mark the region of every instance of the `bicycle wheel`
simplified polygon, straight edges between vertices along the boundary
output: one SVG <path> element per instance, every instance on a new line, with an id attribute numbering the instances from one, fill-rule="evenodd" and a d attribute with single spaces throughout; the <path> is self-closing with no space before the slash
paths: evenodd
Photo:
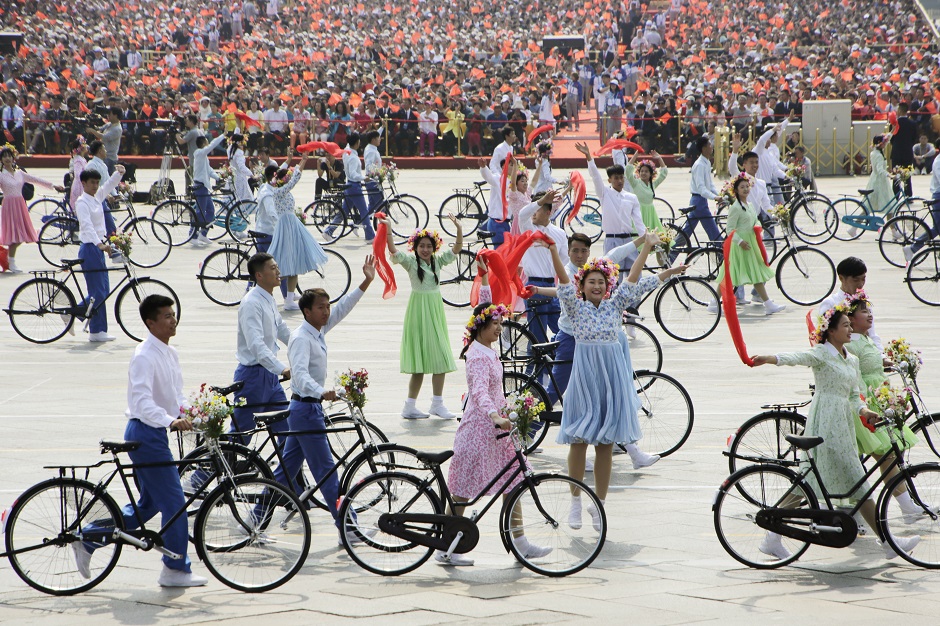
<path id="1" fill-rule="evenodd" d="M 888 220 L 879 232 L 878 237 L 879 249 L 883 258 L 891 265 L 897 267 L 904 267 L 908 264 L 904 254 L 904 248 L 912 245 L 920 237 L 930 232 L 928 225 L 920 218 L 912 214 L 903 214 Z"/>
<path id="2" fill-rule="evenodd" d="M 723 263 L 723 252 L 720 248 L 710 247 L 698 249 L 689 254 L 684 261 L 685 264 L 690 266 L 687 271 L 687 275 L 692 275 L 697 276 L 710 283 L 716 282 L 719 271 Z"/>
<path id="3" fill-rule="evenodd" d="M 798 450 L 785 440 L 786 435 L 802 435 L 807 418 L 797 413 L 789 411 L 769 411 L 754 416 L 741 425 L 729 439 L 728 452 L 729 468 L 731 473 L 757 463 L 779 462 L 785 464 L 798 462 Z"/>
<path id="4" fill-rule="evenodd" d="M 175 292 L 166 284 L 161 281 L 144 277 L 146 278 L 133 279 L 119 292 L 115 306 L 115 318 L 122 329 L 128 336 L 136 341 L 141 342 L 147 337 L 148 331 L 146 326 L 140 318 L 139 307 L 141 301 L 149 295 L 158 294 L 166 296 L 175 302 L 175 309 L 177 320 L 181 319 L 181 307 L 179 299 Z"/>
<path id="5" fill-rule="evenodd" d="M 247 263 L 249 258 L 246 252 L 237 248 L 222 248 L 209 254 L 201 264 L 197 277 L 203 292 L 212 301 L 223 306 L 237 306 L 249 288 L 249 278 L 247 270 Z"/>
<path id="6" fill-rule="evenodd" d="M 39 232 L 43 226 L 51 220 L 58 216 L 67 217 L 73 216 L 65 201 L 49 197 L 44 197 L 32 201 L 28 206 L 28 210 L 31 222 L 35 230 Z"/>
<path id="7" fill-rule="evenodd" d="M 885 487 L 882 491 L 879 504 L 879 519 L 887 542 L 900 556 L 912 564 L 931 569 L 940 569 L 940 518 L 937 513 L 940 508 L 940 467 L 934 464 L 914 465 L 896 476 Z M 903 514 L 893 494 L 899 488 L 905 488 L 920 512 Z M 920 541 L 910 554 L 899 547 L 897 540 L 902 533 L 907 536 L 920 536 Z"/>
<path id="8" fill-rule="evenodd" d="M 667 220 L 675 220 L 675 210 L 669 202 L 662 198 L 658 197 L 653 197 L 653 204 L 660 221 Z"/>
<path id="9" fill-rule="evenodd" d="M 428 560 L 432 553 L 432 549 L 384 532 L 378 525 L 382 515 L 407 514 L 424 514 L 441 515 L 445 512 L 438 496 L 432 491 L 424 487 L 419 479 L 406 473 L 390 472 L 376 474 L 359 483 L 347 493 L 339 510 L 340 534 L 344 547 L 352 559 L 361 567 L 372 573 L 389 576 L 402 574 L 412 571 Z M 429 522 L 413 521 L 408 523 L 409 531 L 429 536 L 440 536 L 441 530 L 440 525 Z"/>
<path id="10" fill-rule="evenodd" d="M 330 296 L 331 303 L 335 303 L 349 291 L 352 280 L 352 274 L 348 263 L 342 255 L 332 250 L 324 249 L 323 251 L 329 258 L 326 264 L 304 275 L 304 289 L 320 288 L 325 290 Z"/>
<path id="11" fill-rule="evenodd" d="M 708 282 L 699 278 L 686 276 L 680 276 L 670 279 L 657 293 L 654 303 L 655 318 L 667 334 L 680 341 L 687 342 L 697 341 L 710 335 L 717 326 L 721 316 L 720 307 L 713 314 L 707 310 L 709 304 L 718 300 L 718 294 Z"/>
<path id="12" fill-rule="evenodd" d="M 388 443 L 389 439 L 380 428 L 364 419 L 363 427 L 365 440 L 361 440 L 358 433 L 354 428 L 355 422 L 352 417 L 343 415 L 337 417 L 325 418 L 326 429 L 350 428 L 347 430 L 327 433 L 327 439 L 334 459 L 339 459 L 351 449 L 362 444 L 373 444 Z"/>
<path id="13" fill-rule="evenodd" d="M 588 236 L 593 243 L 598 241 L 604 233 L 602 228 L 601 217 L 599 206 L 589 205 L 586 200 L 582 204 L 577 215 L 572 219 L 570 223 L 567 220 L 567 213 L 562 216 L 562 224 L 565 231 L 569 234 L 582 233 Z"/>
<path id="14" fill-rule="evenodd" d="M 189 242 L 196 234 L 196 214 L 191 204 L 180 200 L 166 200 L 155 208 L 151 216 L 154 220 L 163 224 L 170 231 L 172 246 L 177 247 Z"/>
<path id="15" fill-rule="evenodd" d="M 661 344 L 651 330 L 638 322 L 628 321 L 623 323 L 623 329 L 627 335 L 632 365 L 634 370 L 661 371 L 663 360 Z M 631 331 L 634 337 L 630 337 Z"/>
<path id="16" fill-rule="evenodd" d="M 123 529 L 123 520 L 120 509 L 108 493 L 97 494 L 97 486 L 89 482 L 67 478 L 55 478 L 35 485 L 19 496 L 10 511 L 5 528 L 5 549 L 11 565 L 21 579 L 35 589 L 53 595 L 70 595 L 91 589 L 107 577 L 118 561 L 123 545 L 117 542 L 95 543 L 88 566 L 91 574 L 89 578 L 83 577 L 77 569 L 73 546 L 80 547 L 81 536 L 94 532 L 109 536 L 114 529 Z"/>
<path id="17" fill-rule="evenodd" d="M 673 237 L 673 241 L 669 251 L 669 260 L 671 264 L 681 255 L 689 255 L 695 250 L 699 248 L 693 231 L 692 235 L 692 239 L 681 229 L 673 223 L 664 223 L 664 227 Z"/>
<path id="18" fill-rule="evenodd" d="M 795 235 L 802 241 L 808 244 L 820 245 L 825 243 L 834 237 L 838 227 L 839 218 L 835 209 L 830 202 L 817 195 L 799 200 L 790 213 L 790 226 Z"/>
<path id="19" fill-rule="evenodd" d="M 869 215 L 870 211 L 866 208 L 864 204 L 853 198 L 843 198 L 838 200 L 833 201 L 832 204 L 838 218 L 837 227 L 834 235 L 837 240 L 844 241 L 852 241 L 858 239 L 865 231 L 861 229 L 852 227 L 841 220 L 847 216 L 860 216 Z"/>
<path id="20" fill-rule="evenodd" d="M 736 560 L 750 567 L 760 569 L 772 569 L 786 565 L 798 559 L 810 547 L 808 542 L 782 536 L 781 541 L 789 556 L 781 558 L 761 552 L 760 546 L 768 532 L 757 525 L 756 516 L 759 511 L 770 508 L 813 509 L 818 507 L 816 496 L 808 485 L 789 469 L 771 464 L 750 466 L 733 474 L 723 482 L 716 495 L 713 506 L 714 524 L 719 541 L 726 551 Z"/>
<path id="21" fill-rule="evenodd" d="M 454 307 L 462 308 L 470 306 L 470 297 L 474 279 L 477 273 L 476 255 L 468 250 L 460 250 L 454 262 L 439 269 L 439 286 L 444 303 Z"/>
<path id="22" fill-rule="evenodd" d="M 823 252 L 817 249 L 803 246 L 793 248 L 784 254 L 776 270 L 776 283 L 782 294 L 793 303 L 804 306 L 816 305 L 832 293 L 836 279 L 836 269 L 831 259 Z"/>
<path id="23" fill-rule="evenodd" d="M 694 418 L 694 408 L 688 393 L 677 380 L 663 373 L 637 370 L 634 375 L 634 382 L 641 404 L 638 413 L 638 418 L 646 452 L 664 457 L 670 455 L 681 447 L 691 434 Z"/>
<path id="24" fill-rule="evenodd" d="M 37 242 L 41 256 L 49 264 L 56 267 L 63 267 L 62 260 L 77 259 L 80 246 L 79 227 L 78 220 L 71 216 L 60 216 L 53 217 L 43 224 L 38 233 L 38 238 Z"/>
<path id="25" fill-rule="evenodd" d="M 232 205 L 225 216 L 225 230 L 232 239 L 238 241 L 240 237 L 244 237 L 253 225 L 252 220 L 256 213 L 257 209 L 257 203 L 253 200 L 241 200 Z"/>
<path id="26" fill-rule="evenodd" d="M 548 411 L 552 410 L 552 404 L 544 387 L 529 376 L 518 372 L 504 372 L 502 380 L 504 395 L 529 393 L 539 401 L 543 403 Z M 532 426 L 525 443 L 526 453 L 531 454 L 540 446 L 546 437 L 549 426 L 549 422 L 540 422 Z"/>
<path id="27" fill-rule="evenodd" d="M 132 246 L 131 253 L 127 260 L 134 265 L 138 267 L 150 268 L 158 266 L 166 260 L 172 248 L 172 241 L 170 232 L 163 224 L 147 217 L 138 217 L 131 220 L 123 229 L 124 233 L 130 234 L 132 238 L 131 242 Z"/>
<path id="28" fill-rule="evenodd" d="M 390 222 L 390 229 L 394 235 L 398 244 L 404 243 L 415 231 L 419 229 L 419 216 L 416 210 L 409 204 L 401 200 L 393 199 L 383 204 L 381 211 L 385 212 Z M 373 228 L 377 228 L 377 222 L 373 216 Z"/>
<path id="29" fill-rule="evenodd" d="M 63 336 L 71 328 L 75 321 L 74 311 L 76 304 L 74 297 L 65 284 L 52 278 L 38 277 L 26 281 L 16 289 L 11 297 L 9 307 L 4 311 L 9 315 L 14 331 L 23 338 L 31 342 L 41 344 L 53 342 Z"/>
<path id="30" fill-rule="evenodd" d="M 929 246 L 918 251 L 914 256 L 908 266 L 906 280 L 909 289 L 916 299 L 929 306 L 940 306 L 940 246 Z"/>
<path id="31" fill-rule="evenodd" d="M 529 359 L 530 345 L 537 343 L 533 334 L 522 324 L 513 320 L 504 320 L 502 323 L 502 332 L 499 339 L 499 352 L 500 360 L 505 361 L 524 361 Z"/>
<path id="32" fill-rule="evenodd" d="M 229 233 L 226 226 L 230 212 L 235 202 L 234 197 L 226 195 L 212 198 L 215 209 L 214 219 L 210 223 L 207 234 L 207 238 L 212 241 L 217 241 Z"/>
<path id="33" fill-rule="evenodd" d="M 430 210 L 426 203 L 420 198 L 412 194 L 398 194 L 396 198 L 406 202 L 413 207 L 414 207 L 418 214 L 420 223 L 419 228 L 427 228 L 430 221 Z"/>
<path id="34" fill-rule="evenodd" d="M 342 204 L 343 200 L 336 202 L 331 199 L 321 198 L 307 206 L 304 210 L 306 217 L 305 226 L 322 245 L 330 245 L 349 233 L 351 229 Z"/>
<path id="35" fill-rule="evenodd" d="M 308 515 L 295 494 L 275 481 L 251 477 L 237 477 L 233 483 L 225 482 L 210 493 L 201 507 L 196 519 L 196 547 L 200 557 L 213 575 L 227 586 L 243 592 L 264 592 L 280 586 L 292 578 L 302 566 L 309 551 L 311 540 L 311 530 Z"/>
<path id="36" fill-rule="evenodd" d="M 348 462 L 343 472 L 341 480 L 341 494 L 348 492 L 354 486 L 375 474 L 386 472 L 395 472 L 406 473 L 423 481 L 427 479 L 434 480 L 433 471 L 417 458 L 417 450 L 403 445 L 392 443 L 380 443 L 365 448 Z M 436 484 L 436 493 L 440 498 L 443 493 L 444 485 Z"/>
<path id="37" fill-rule="evenodd" d="M 452 213 L 458 220 L 462 227 L 464 237 L 468 237 L 480 227 L 484 225 L 488 217 L 484 209 L 473 196 L 463 193 L 455 193 L 445 199 L 442 203 L 438 213 L 438 220 L 442 229 L 450 236 L 456 237 L 456 230 L 448 215 Z"/>
<path id="38" fill-rule="evenodd" d="M 937 462 L 940 457 L 940 413 L 933 413 L 928 415 L 920 415 L 915 423 L 910 425 L 911 429 L 919 439 L 918 443 L 906 452 L 907 463 L 916 464 L 930 462 Z"/>
<path id="39" fill-rule="evenodd" d="M 523 566 L 539 574 L 551 577 L 559 577 L 573 574 L 589 566 L 599 555 L 606 541 L 607 521 L 603 505 L 595 493 L 583 483 L 567 476 L 552 474 L 539 474 L 520 484 L 509 494 L 501 510 L 500 532 L 504 542 Z M 573 492 L 580 492 L 583 507 L 593 506 L 599 513 L 599 523 L 597 528 L 592 522 L 585 523 L 578 529 L 571 528 L 567 520 L 571 506 Z M 546 555 L 534 558 L 528 556 L 518 548 L 512 539 L 522 533 L 531 545 L 552 549 Z"/>

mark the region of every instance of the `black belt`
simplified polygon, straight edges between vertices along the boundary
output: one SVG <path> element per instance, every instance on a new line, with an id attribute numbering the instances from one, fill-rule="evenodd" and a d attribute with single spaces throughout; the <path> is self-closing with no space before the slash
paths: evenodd
<path id="1" fill-rule="evenodd" d="M 296 394 L 292 394 L 291 399 L 293 401 L 297 401 L 301 402 L 308 403 L 322 404 L 322 398 L 308 397 L 303 397 Z"/>
<path id="2" fill-rule="evenodd" d="M 619 233 L 617 234 L 607 234 L 606 237 L 621 238 L 634 238 L 638 237 L 638 233 Z"/>
<path id="3" fill-rule="evenodd" d="M 695 193 L 691 193 L 691 196 L 694 197 L 705 197 L 700 194 Z"/>

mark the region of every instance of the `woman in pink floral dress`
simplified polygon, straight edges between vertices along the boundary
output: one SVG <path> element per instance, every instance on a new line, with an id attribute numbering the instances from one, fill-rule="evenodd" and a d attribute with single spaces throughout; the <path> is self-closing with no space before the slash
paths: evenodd
<path id="1" fill-rule="evenodd" d="M 490 482 L 516 455 L 510 438 L 496 439 L 499 430 L 510 431 L 512 424 L 499 413 L 506 405 L 502 384 L 502 367 L 496 352 L 490 347 L 498 338 L 502 329 L 502 320 L 510 314 L 506 307 L 487 302 L 492 296 L 484 272 L 479 304 L 476 308 L 466 329 L 461 357 L 465 358 L 468 389 L 466 408 L 455 436 L 454 451 L 449 470 L 448 487 L 457 503 L 467 501 L 479 495 Z M 530 544 L 521 529 L 514 532 L 513 542 L 529 559 L 547 555 L 552 549 Z M 449 556 L 444 551 L 437 551 L 434 558 L 439 562 L 451 565 L 472 565 L 474 561 L 461 554 L 455 553 Z M 505 497 L 511 489 L 522 481 L 522 474 L 510 481 L 502 480 L 485 493 L 503 493 Z M 522 511 L 513 511 L 513 526 L 522 526 Z M 457 514 L 462 514 L 462 507 L 458 507 Z"/>
<path id="2" fill-rule="evenodd" d="M 15 166 L 16 153 L 12 147 L 4 146 L 0 151 L 0 188 L 3 194 L 3 200 L 0 206 L 0 245 L 9 246 L 8 259 L 10 273 L 21 273 L 22 271 L 16 264 L 15 257 L 17 249 L 21 243 L 35 243 L 38 238 L 36 231 L 31 222 L 26 201 L 23 196 L 23 187 L 26 182 L 52 189 L 52 184 L 24 172 Z"/>

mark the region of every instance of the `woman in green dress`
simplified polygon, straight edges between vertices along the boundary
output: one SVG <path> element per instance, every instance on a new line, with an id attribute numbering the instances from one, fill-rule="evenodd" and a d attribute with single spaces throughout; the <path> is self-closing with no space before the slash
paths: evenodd
<path id="1" fill-rule="evenodd" d="M 758 212 L 747 200 L 752 185 L 746 175 L 742 174 L 733 181 L 732 188 L 735 199 L 728 208 L 727 233 L 733 233 L 733 239 L 727 262 L 722 264 L 717 279 L 719 288 L 725 275 L 725 264 L 729 267 L 731 281 L 734 286 L 753 285 L 763 303 L 766 315 L 770 315 L 785 310 L 785 305 L 777 305 L 770 299 L 765 286 L 766 282 L 774 277 L 774 272 L 766 264 L 761 253 L 754 228 L 758 223 Z M 711 303 L 709 310 L 717 309 L 717 303 Z"/>
<path id="2" fill-rule="evenodd" d="M 658 160 L 658 168 L 651 160 L 645 159 L 640 161 L 638 165 L 635 163 L 638 153 L 634 153 L 625 167 L 625 178 L 630 181 L 633 191 L 640 203 L 642 219 L 648 230 L 657 230 L 662 229 L 662 224 L 657 214 L 654 203 L 655 191 L 666 178 L 668 173 L 667 168 L 661 156 L 654 150 L 649 154 Z"/>
<path id="3" fill-rule="evenodd" d="M 872 150 L 870 156 L 871 173 L 865 188 L 874 191 L 868 197 L 869 205 L 874 212 L 883 212 L 895 196 L 892 185 L 892 180 L 887 168 L 887 162 L 883 151 L 884 147 L 891 138 L 890 133 L 874 137 Z M 858 228 L 852 225 L 849 229 L 849 235 L 855 237 L 858 233 Z"/>
<path id="4" fill-rule="evenodd" d="M 404 320 L 400 356 L 401 372 L 411 375 L 408 394 L 402 413 L 404 419 L 421 419 L 429 417 L 429 413 L 448 420 L 457 417 L 444 406 L 442 395 L 446 373 L 456 371 L 439 284 L 439 270 L 454 261 L 462 246 L 462 226 L 453 215 L 448 215 L 456 229 L 456 240 L 451 248 L 440 251 L 443 242 L 438 232 L 425 229 L 416 231 L 408 240 L 408 250 L 414 254 L 407 254 L 396 249 L 392 228 L 388 228 L 387 246 L 393 263 L 400 264 L 408 273 L 412 288 Z M 432 402 L 428 414 L 416 408 L 416 400 L 426 374 L 432 374 Z M 382 223 L 390 225 L 386 217 Z"/>

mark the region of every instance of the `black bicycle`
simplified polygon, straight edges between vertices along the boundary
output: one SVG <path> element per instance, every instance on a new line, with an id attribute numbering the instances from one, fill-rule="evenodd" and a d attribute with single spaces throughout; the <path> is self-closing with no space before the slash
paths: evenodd
<path id="1" fill-rule="evenodd" d="M 347 184 L 324 194 L 304 209 L 301 218 L 307 228 L 312 230 L 324 246 L 334 243 L 358 228 L 361 221 L 358 210 L 349 200 L 348 189 L 352 186 Z M 371 207 L 367 216 L 373 228 L 377 227 L 376 213 L 382 212 L 389 218 L 391 230 L 397 243 L 402 243 L 417 230 L 427 223 L 427 218 L 423 221 L 416 208 L 400 195 L 387 196 L 383 196 L 382 201 Z M 371 197 L 363 184 L 356 197 L 363 197 L 367 205 L 371 205 Z"/>
<path id="2" fill-rule="evenodd" d="M 466 517 L 446 513 L 461 507 L 474 507 L 495 485 L 510 484 L 519 476 L 522 481 L 510 490 L 501 507 L 499 533 L 503 546 L 523 565 L 536 573 L 555 577 L 573 574 L 589 566 L 601 552 L 606 538 L 607 526 L 603 505 L 594 492 L 583 483 L 567 476 L 546 473 L 536 474 L 528 467 L 518 431 L 514 426 L 510 432 L 498 434 L 497 438 L 512 437 L 515 455 L 477 496 L 466 502 L 456 502 L 447 488 L 440 466 L 454 455 L 452 450 L 436 453 L 418 452 L 418 458 L 433 475 L 423 479 L 404 472 L 383 472 L 367 477 L 346 494 L 339 512 L 344 547 L 354 561 L 368 571 L 382 575 L 399 575 L 414 570 L 428 560 L 435 549 L 448 555 L 468 553 L 477 545 L 480 535 L 478 522 L 502 496 L 497 490 L 479 510 Z M 573 494 L 579 493 L 598 514 L 596 521 L 574 525 L 567 521 Z M 530 555 L 513 540 L 523 534 L 532 545 L 550 549 L 539 556 Z"/>
<path id="3" fill-rule="evenodd" d="M 940 306 L 940 241 L 932 240 L 926 246 L 915 253 L 908 265 L 905 280 L 910 291 L 915 298 L 925 304 L 932 306 Z"/>

